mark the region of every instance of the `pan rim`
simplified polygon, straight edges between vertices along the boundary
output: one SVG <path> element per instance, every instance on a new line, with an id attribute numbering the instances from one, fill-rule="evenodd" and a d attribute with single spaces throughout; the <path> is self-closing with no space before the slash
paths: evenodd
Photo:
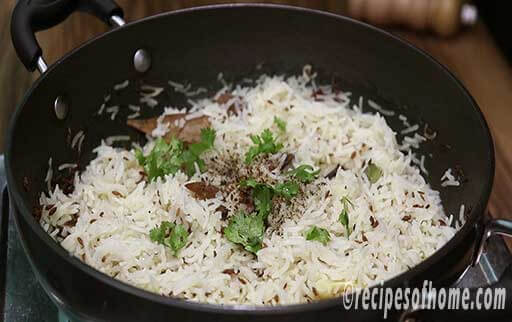
<path id="1" fill-rule="evenodd" d="M 34 219 L 30 210 L 21 198 L 21 187 L 17 184 L 11 171 L 13 142 L 12 137 L 23 106 L 27 103 L 35 89 L 57 68 L 69 58 L 84 47 L 91 45 L 97 40 L 119 31 L 114 29 L 93 38 L 65 55 L 49 68 L 47 72 L 34 82 L 15 111 L 11 119 L 8 131 L 6 145 L 6 167 L 7 179 L 10 195 L 14 202 L 16 217 L 20 214 L 37 236 L 64 260 L 78 269 L 100 281 L 123 292 L 164 305 L 219 314 L 245 314 L 268 315 L 307 312 L 338 306 L 342 308 L 344 295 L 334 298 L 321 300 L 310 303 L 293 304 L 276 306 L 260 305 L 229 305 L 194 302 L 188 300 L 172 297 L 168 297 L 149 292 L 113 278 L 91 267 L 72 256 L 46 233 Z M 448 252 L 452 250 L 475 229 L 475 224 L 485 210 L 490 194 L 494 177 L 495 160 L 493 143 L 490 131 L 482 112 L 469 92 L 464 86 L 448 69 L 429 54 L 411 44 L 407 40 L 376 27 L 348 17 L 318 10 L 287 5 L 255 3 L 229 3 L 195 7 L 157 14 L 127 24 L 120 29 L 128 29 L 140 24 L 164 17 L 205 11 L 228 10 L 232 8 L 253 8 L 289 11 L 295 13 L 316 15 L 357 25 L 403 46 L 404 50 L 411 50 L 428 61 L 456 85 L 468 101 L 479 120 L 483 131 L 487 138 L 489 151 L 487 156 L 489 160 L 488 169 L 489 177 L 478 200 L 472 210 L 467 221 L 448 242 L 427 258 L 412 268 L 384 282 L 383 287 L 392 287 L 400 285 L 427 270 L 430 266 L 443 258 Z"/>

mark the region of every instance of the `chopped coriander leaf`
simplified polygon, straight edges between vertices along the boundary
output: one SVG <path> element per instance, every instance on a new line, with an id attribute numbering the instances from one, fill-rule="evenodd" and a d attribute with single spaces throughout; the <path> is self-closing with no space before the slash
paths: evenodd
<path id="1" fill-rule="evenodd" d="M 312 182 L 320 172 L 320 170 L 314 171 L 313 167 L 309 165 L 300 165 L 300 166 L 294 169 L 287 172 L 287 174 L 292 175 L 297 179 L 302 182 L 307 184 L 308 183 Z"/>
<path id="2" fill-rule="evenodd" d="M 253 188 L 252 196 L 253 198 L 255 207 L 262 219 L 266 219 L 271 210 L 272 205 L 271 202 L 274 195 L 274 191 L 273 187 L 264 183 L 260 183 L 253 179 L 249 179 L 239 183 L 243 187 L 249 187 Z"/>
<path id="3" fill-rule="evenodd" d="M 282 133 L 286 132 L 286 122 L 278 117 L 276 115 L 274 118 L 274 122 Z"/>
<path id="4" fill-rule="evenodd" d="M 162 244 L 165 237 L 170 234 L 170 231 L 174 228 L 175 224 L 167 221 L 163 221 L 160 225 L 161 226 L 151 229 L 150 233 L 150 237 L 151 241 L 156 242 Z"/>
<path id="5" fill-rule="evenodd" d="M 177 224 L 171 231 L 171 232 L 168 238 L 164 239 L 164 245 L 171 248 L 174 252 L 175 256 L 176 255 L 178 251 L 186 245 L 189 234 L 188 232 L 183 225 L 179 224 Z"/>
<path id="6" fill-rule="evenodd" d="M 191 176 L 195 174 L 196 168 L 196 164 L 200 171 L 203 172 L 205 171 L 205 166 L 204 161 L 194 154 L 189 150 L 185 150 L 181 156 L 182 162 L 181 168 L 187 175 Z"/>
<path id="7" fill-rule="evenodd" d="M 246 164 L 250 164 L 259 153 L 260 155 L 260 151 L 258 146 L 252 146 L 247 152 L 245 155 L 245 162 Z"/>
<path id="8" fill-rule="evenodd" d="M 139 162 L 143 167 L 150 181 L 162 176 L 169 174 L 175 174 L 181 167 L 182 163 L 183 143 L 176 139 L 172 139 L 168 145 L 162 138 L 157 139 L 153 148 L 149 155 L 145 157 L 140 149 L 136 151 L 136 156 Z"/>
<path id="9" fill-rule="evenodd" d="M 254 188 L 258 186 L 259 185 L 266 185 L 258 182 L 254 179 L 251 178 L 240 182 L 240 186 L 243 187 L 249 187 Z"/>
<path id="10" fill-rule="evenodd" d="M 201 141 L 197 143 L 189 144 L 188 149 L 183 152 L 182 157 L 183 162 L 182 167 L 189 176 L 194 175 L 196 170 L 195 165 L 196 163 L 200 171 L 203 172 L 205 166 L 204 161 L 200 158 L 200 154 L 212 148 L 214 143 L 215 137 L 215 131 L 210 128 L 205 128 L 201 130 L 200 137 Z"/>
<path id="11" fill-rule="evenodd" d="M 252 196 L 254 200 L 255 207 L 258 212 L 262 217 L 264 219 L 266 219 L 271 210 L 272 205 L 271 201 L 275 194 L 283 196 L 287 199 L 291 199 L 299 193 L 299 187 L 297 183 L 292 181 L 288 181 L 283 183 L 278 184 L 274 187 L 264 183 L 260 183 L 253 179 L 248 179 L 239 183 L 243 187 L 249 187 L 253 188 Z"/>
<path id="12" fill-rule="evenodd" d="M 240 212 L 232 218 L 228 225 L 224 230 L 224 234 L 228 240 L 234 243 L 241 244 L 248 252 L 257 253 L 262 247 L 262 243 L 265 230 L 263 218 L 259 215 L 248 215 L 242 212 Z"/>
<path id="13" fill-rule="evenodd" d="M 268 129 L 266 129 L 259 135 L 251 135 L 250 137 L 252 141 L 255 145 L 251 147 L 247 152 L 245 156 L 245 163 L 249 164 L 260 154 L 271 154 L 276 153 L 283 148 L 283 143 L 277 143 L 272 132 Z"/>
<path id="14" fill-rule="evenodd" d="M 274 195 L 274 191 L 271 186 L 265 185 L 259 185 L 253 189 L 253 198 L 255 207 L 262 219 L 266 219 L 271 211 L 272 205 L 272 199 Z"/>
<path id="15" fill-rule="evenodd" d="M 345 196 L 341 198 L 342 205 L 343 203 L 343 208 L 340 214 L 338 219 L 341 224 L 346 227 L 347 233 L 347 237 L 350 235 L 349 218 L 348 214 L 349 206 L 353 207 L 353 206 L 352 202 L 348 199 L 349 198 Z"/>
<path id="16" fill-rule="evenodd" d="M 330 237 L 329 233 L 326 229 L 320 228 L 316 226 L 312 226 L 310 229 L 305 232 L 306 240 L 312 240 L 317 241 L 325 245 L 330 241 Z"/>
<path id="17" fill-rule="evenodd" d="M 279 194 L 289 199 L 296 195 L 299 191 L 299 187 L 297 183 L 290 181 L 279 184 L 274 187 L 265 183 L 261 183 L 251 178 L 241 182 L 239 186 L 252 188 L 252 196 L 257 214 L 248 215 L 242 212 L 233 217 L 224 232 L 226 238 L 232 242 L 243 245 L 246 250 L 255 253 L 261 248 L 265 227 L 265 221 L 270 213 L 272 206 L 272 200 L 275 194 Z"/>
<path id="18" fill-rule="evenodd" d="M 214 130 L 210 128 L 205 128 L 201 130 L 201 134 L 200 135 L 201 141 L 197 143 L 190 144 L 188 148 L 189 151 L 195 155 L 198 156 L 204 152 L 212 148 L 213 148 L 214 143 L 216 134 L 215 135 L 215 130 Z"/>
<path id="19" fill-rule="evenodd" d="M 135 151 L 135 156 L 137 160 L 140 165 L 144 166 L 144 165 L 146 158 L 143 154 L 142 150 L 138 148 Z"/>
<path id="20" fill-rule="evenodd" d="M 276 185 L 274 189 L 277 194 L 282 196 L 286 198 L 286 199 L 290 199 L 298 194 L 299 190 L 299 186 L 296 182 L 290 181 L 286 181 L 288 182 L 281 183 Z"/>
<path id="21" fill-rule="evenodd" d="M 365 173 L 369 180 L 372 184 L 376 183 L 382 175 L 383 173 L 381 169 L 370 161 L 365 171 Z"/>
<path id="22" fill-rule="evenodd" d="M 135 154 L 139 164 L 143 166 L 146 173 L 150 181 L 169 174 L 174 174 L 181 169 L 190 176 L 194 174 L 196 170 L 195 164 L 197 164 L 200 170 L 204 172 L 204 161 L 200 158 L 200 154 L 213 147 L 215 136 L 215 130 L 209 128 L 201 130 L 201 141 L 197 143 L 191 144 L 186 148 L 183 142 L 173 137 L 168 145 L 162 138 L 157 139 L 153 148 L 148 156 L 144 156 L 141 150 L 136 150 Z"/>
<path id="23" fill-rule="evenodd" d="M 347 210 L 344 208 L 341 212 L 338 219 L 341 224 L 346 227 L 347 233 L 347 238 L 350 234 L 349 227 L 349 219 Z"/>
<path id="24" fill-rule="evenodd" d="M 173 252 L 175 256 L 180 249 L 184 247 L 186 244 L 189 233 L 182 224 L 175 224 L 167 221 L 163 221 L 158 227 L 151 229 L 150 234 L 150 240 L 159 244 L 163 244 L 164 246 L 169 247 Z"/>

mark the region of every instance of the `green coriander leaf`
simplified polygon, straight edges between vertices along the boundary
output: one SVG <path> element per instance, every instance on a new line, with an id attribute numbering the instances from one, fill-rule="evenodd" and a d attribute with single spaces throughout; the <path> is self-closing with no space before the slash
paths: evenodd
<path id="1" fill-rule="evenodd" d="M 175 256 L 178 252 L 178 251 L 186 245 L 189 234 L 188 232 L 183 225 L 179 224 L 177 224 L 171 231 L 168 237 L 164 239 L 163 244 L 168 247 L 171 248 Z"/>
<path id="2" fill-rule="evenodd" d="M 245 156 L 245 163 L 250 164 L 254 159 L 254 158 L 260 154 L 271 154 L 276 153 L 283 148 L 283 143 L 277 143 L 272 133 L 269 129 L 265 129 L 260 135 L 251 135 L 250 137 L 255 146 L 250 147 Z"/>
<path id="3" fill-rule="evenodd" d="M 286 132 L 286 122 L 278 117 L 276 115 L 274 118 L 274 122 L 282 133 Z"/>
<path id="4" fill-rule="evenodd" d="M 251 141 L 255 144 L 257 145 L 262 144 L 262 141 L 258 135 L 250 135 Z"/>
<path id="5" fill-rule="evenodd" d="M 202 173 L 205 169 L 204 161 L 200 157 L 201 154 L 213 147 L 216 135 L 214 130 L 210 128 L 202 128 L 200 136 L 202 141 L 189 145 L 187 150 L 183 152 L 182 157 L 183 162 L 182 167 L 189 176 L 194 175 L 196 170 L 195 164 L 197 164 Z"/>
<path id="6" fill-rule="evenodd" d="M 224 230 L 224 234 L 228 240 L 234 243 L 242 245 L 248 252 L 257 253 L 261 248 L 265 229 L 263 218 L 259 215 L 248 215 L 242 212 L 240 212 L 231 219 L 228 225 Z"/>
<path id="7" fill-rule="evenodd" d="M 167 221 L 162 221 L 164 222 L 161 222 L 160 226 L 154 228 L 150 230 L 150 240 L 154 242 L 162 244 L 164 239 L 166 235 L 168 235 L 173 228 L 174 228 L 175 224 Z"/>
<path id="8" fill-rule="evenodd" d="M 205 128 L 201 130 L 201 134 L 200 135 L 201 141 L 197 143 L 191 144 L 189 145 L 188 150 L 193 154 L 198 157 L 204 152 L 212 148 L 213 148 L 214 143 L 216 134 L 214 130 L 210 128 Z"/>
<path id="9" fill-rule="evenodd" d="M 341 198 L 342 205 L 343 203 L 343 208 L 340 214 L 338 219 L 341 224 L 346 227 L 347 233 L 347 238 L 350 234 L 349 217 L 348 215 L 349 207 L 353 207 L 353 203 L 349 200 L 347 196 L 345 196 Z"/>
<path id="10" fill-rule="evenodd" d="M 320 170 L 314 171 L 313 167 L 309 165 L 300 165 L 300 166 L 294 169 L 287 172 L 287 174 L 291 175 L 298 179 L 300 181 L 307 184 L 308 183 L 312 182 L 317 176 L 320 172 Z"/>
<path id="11" fill-rule="evenodd" d="M 260 136 L 263 144 L 273 145 L 275 142 L 274 136 L 270 129 L 265 129 Z"/>
<path id="12" fill-rule="evenodd" d="M 232 218 L 228 226 L 224 231 L 226 238 L 235 243 L 243 245 L 246 250 L 255 253 L 261 248 L 265 227 L 265 221 L 269 214 L 272 208 L 272 200 L 275 194 L 279 194 L 289 199 L 296 195 L 299 190 L 298 184 L 291 181 L 276 185 L 275 188 L 265 183 L 258 182 L 254 179 L 250 178 L 239 183 L 241 187 L 252 188 L 252 196 L 257 214 L 247 215 L 242 212 Z"/>
<path id="13" fill-rule="evenodd" d="M 263 220 L 267 218 L 271 210 L 272 206 L 272 199 L 274 195 L 274 191 L 272 187 L 267 185 L 263 184 L 253 188 L 253 198 L 255 207 L 259 214 Z"/>
<path id="14" fill-rule="evenodd" d="M 188 176 L 192 176 L 195 174 L 196 170 L 195 164 L 197 164 L 199 168 L 200 171 L 204 171 L 204 162 L 196 155 L 189 150 L 187 150 L 182 153 L 181 158 L 182 161 L 181 168 Z"/>
<path id="15" fill-rule="evenodd" d="M 276 193 L 286 198 L 286 199 L 290 199 L 298 194 L 299 190 L 299 186 L 296 182 L 290 181 L 286 181 L 288 182 L 281 183 L 276 185 L 274 189 Z"/>
<path id="16" fill-rule="evenodd" d="M 216 135 L 216 133 L 214 129 L 210 128 L 203 128 L 200 135 L 201 139 L 202 142 L 208 145 L 208 148 L 213 148 Z"/>
<path id="17" fill-rule="evenodd" d="M 258 186 L 259 185 L 264 185 L 260 183 L 259 183 L 254 179 L 250 178 L 250 179 L 245 180 L 240 183 L 240 186 L 245 187 L 249 187 L 254 188 Z"/>
<path id="18" fill-rule="evenodd" d="M 144 156 L 140 150 L 136 150 L 136 156 L 139 162 L 143 167 L 150 181 L 168 174 L 175 174 L 180 169 L 182 161 L 181 159 L 181 155 L 183 151 L 183 143 L 176 139 L 172 139 L 168 145 L 161 137 L 155 141 L 155 144 L 148 156 Z"/>
<path id="19" fill-rule="evenodd" d="M 142 165 L 150 181 L 169 174 L 174 174 L 181 169 L 191 177 L 196 171 L 195 163 L 199 166 L 200 171 L 204 171 L 204 161 L 200 158 L 200 154 L 213 147 L 215 136 L 215 131 L 209 128 L 201 130 L 201 141 L 197 143 L 191 144 L 186 148 L 182 141 L 173 137 L 168 145 L 162 138 L 157 139 L 153 148 L 148 156 L 144 156 L 141 150 L 136 150 L 135 155 L 140 165 Z"/>
<path id="20" fill-rule="evenodd" d="M 383 173 L 381 169 L 370 161 L 365 171 L 365 173 L 369 180 L 372 184 L 376 183 L 382 175 Z"/>
<path id="21" fill-rule="evenodd" d="M 181 248 L 183 248 L 186 244 L 189 233 L 182 224 L 175 224 L 167 221 L 163 221 L 158 227 L 151 229 L 150 234 L 150 240 L 156 243 L 161 244 L 172 249 L 174 255 L 176 255 Z"/>
<path id="22" fill-rule="evenodd" d="M 253 179 L 248 179 L 241 182 L 240 185 L 242 187 L 249 187 L 253 189 L 252 194 L 256 210 L 257 210 L 259 215 L 261 215 L 263 219 L 266 219 L 270 212 L 272 207 L 272 199 L 275 194 L 281 195 L 287 199 L 290 199 L 298 194 L 299 190 L 299 186 L 296 182 L 290 181 L 278 184 L 274 187 L 264 183 L 260 183 Z"/>
<path id="23" fill-rule="evenodd" d="M 260 150 L 259 146 L 252 146 L 248 151 L 245 156 L 245 162 L 246 164 L 250 164 L 259 153 L 260 155 Z"/>
<path id="24" fill-rule="evenodd" d="M 141 149 L 136 149 L 135 152 L 135 156 L 137 160 L 139 163 L 139 164 L 143 165 L 145 162 L 146 158 L 145 158 Z"/>
<path id="25" fill-rule="evenodd" d="M 305 232 L 306 240 L 312 240 L 317 241 L 325 245 L 330 241 L 330 237 L 329 233 L 326 229 L 320 228 L 316 226 L 312 226 L 310 229 Z"/>
<path id="26" fill-rule="evenodd" d="M 272 205 L 271 202 L 274 195 L 274 188 L 271 186 L 264 183 L 260 183 L 253 179 L 248 179 L 241 182 L 239 186 L 245 187 L 249 187 L 253 189 L 252 194 L 253 199 L 255 207 L 259 215 L 264 219 L 266 219 L 271 210 Z"/>
<path id="27" fill-rule="evenodd" d="M 340 214 L 338 219 L 341 224 L 346 227 L 347 233 L 347 238 L 350 234 L 349 227 L 349 221 L 348 212 L 345 210 L 347 209 L 343 209 Z"/>

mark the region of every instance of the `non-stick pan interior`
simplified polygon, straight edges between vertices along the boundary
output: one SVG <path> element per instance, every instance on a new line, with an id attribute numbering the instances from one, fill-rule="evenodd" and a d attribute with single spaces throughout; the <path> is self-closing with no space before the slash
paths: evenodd
<path id="1" fill-rule="evenodd" d="M 458 216 L 461 203 L 473 211 L 470 217 L 479 216 L 485 206 L 490 190 L 493 172 L 492 144 L 484 119 L 473 101 L 461 86 L 442 66 L 409 45 L 363 24 L 335 16 L 288 9 L 251 6 L 233 6 L 189 11 L 153 17 L 109 33 L 77 50 L 57 64 L 34 86 L 16 112 L 10 131 L 8 147 L 8 166 L 13 176 L 10 189 L 29 208 L 35 205 L 45 185 L 44 181 L 50 156 L 54 166 L 79 160 L 82 169 L 94 155 L 92 151 L 104 137 L 115 135 L 129 135 L 136 141 L 142 142 L 145 137 L 126 126 L 127 104 L 139 103 L 137 90 L 143 83 L 165 87 L 166 91 L 158 97 L 159 107 L 143 109 L 142 117 L 158 115 L 164 106 L 186 106 L 186 98 L 167 85 L 168 80 L 206 87 L 213 92 L 221 86 L 217 79 L 220 71 L 229 83 L 263 74 L 300 74 L 305 64 L 311 64 L 318 73 L 318 83 L 335 83 L 343 90 L 353 92 L 354 104 L 361 95 L 378 103 L 387 109 L 396 111 L 395 115 L 386 119 L 398 133 L 403 127 L 396 115 L 404 114 L 411 124 L 420 124 L 420 135 L 426 123 L 437 135 L 436 139 L 423 144 L 417 153 L 425 156 L 426 178 L 433 188 L 439 189 L 446 212 Z M 152 67 L 146 74 L 138 74 L 133 67 L 133 54 L 140 47 L 151 53 Z M 461 169 L 464 175 L 462 186 L 442 188 L 439 179 L 448 168 Z M 97 112 L 107 94 L 112 94 L 111 105 L 120 105 L 121 111 L 114 121 L 104 115 L 98 117 Z M 53 111 L 54 99 L 60 95 L 66 96 L 71 109 L 65 121 L 58 120 Z M 69 140 L 81 129 L 86 134 L 80 154 L 70 147 Z M 129 87 L 121 91 L 112 91 L 113 85 L 130 80 Z M 364 111 L 373 111 L 365 104 Z"/>

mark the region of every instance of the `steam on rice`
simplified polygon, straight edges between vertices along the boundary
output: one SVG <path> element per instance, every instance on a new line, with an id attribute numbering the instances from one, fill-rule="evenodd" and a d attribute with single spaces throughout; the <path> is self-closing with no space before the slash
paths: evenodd
<path id="1" fill-rule="evenodd" d="M 75 175 L 73 192 L 66 195 L 58 186 L 40 197 L 42 227 L 68 251 L 89 265 L 112 277 L 155 293 L 204 302 L 230 304 L 286 304 L 308 302 L 319 298 L 340 295 L 348 283 L 356 287 L 367 287 L 396 276 L 422 261 L 446 243 L 455 234 L 455 228 L 444 224 L 449 221 L 442 207 L 439 193 L 431 189 L 412 161 L 411 147 L 417 147 L 422 140 L 421 136 L 406 137 L 402 146 L 398 144 L 394 132 L 379 113 L 390 115 L 394 114 L 368 99 L 368 104 L 378 113 L 368 114 L 350 102 L 350 93 L 335 91 L 328 86 L 311 86 L 313 75 L 310 68 L 305 68 L 302 76 L 289 78 L 262 76 L 249 87 L 235 87 L 230 94 L 241 99 L 243 106 L 237 113 L 228 113 L 227 106 L 212 99 L 198 100 L 190 111 L 198 115 L 208 115 L 212 128 L 216 130 L 215 148 L 204 156 L 207 171 L 188 178 L 182 171 L 147 183 L 133 150 L 114 148 L 104 142 L 94 150 L 97 156 L 82 173 Z M 267 127 L 278 133 L 273 123 L 275 115 L 286 122 L 286 132 L 278 137 L 284 145 L 283 152 L 269 156 L 270 162 L 283 163 L 287 152 L 294 154 L 293 165 L 309 164 L 322 170 L 320 177 L 305 187 L 300 199 L 280 209 L 269 218 L 273 223 L 266 230 L 262 249 L 254 255 L 227 240 L 222 232 L 227 223 L 218 209 L 221 204 L 230 209 L 237 209 L 239 201 L 232 196 L 219 193 L 212 200 L 198 200 L 184 185 L 188 183 L 202 180 L 219 186 L 230 179 L 228 174 L 209 169 L 220 169 L 234 160 L 243 165 L 244 154 L 252 144 L 249 135 L 259 134 Z M 167 248 L 150 240 L 149 231 L 163 221 L 182 223 L 190 232 L 187 245 L 176 256 Z M 325 245 L 316 241 L 306 240 L 303 233 L 313 225 L 327 229 L 331 235 L 331 241 Z M 346 195 L 354 205 L 349 215 L 352 232 L 347 236 L 345 227 L 337 220 L 343 206 L 340 199 Z M 261 162 L 254 165 L 263 176 L 275 181 L 284 180 L 287 176 Z M 370 183 L 364 172 L 370 161 L 382 170 L 382 175 L 376 184 Z M 164 136 L 169 126 L 160 121 L 153 135 Z M 449 170 L 443 177 L 443 185 L 454 185 L 455 179 Z M 323 176 L 337 166 L 341 165 L 332 179 Z M 147 154 L 155 143 L 151 140 L 142 148 Z M 319 87 L 322 92 L 321 100 L 316 100 L 314 93 Z M 166 114 L 178 113 L 179 109 L 167 108 Z M 143 96 L 148 106 L 154 97 Z M 193 90 L 172 85 L 188 93 Z M 53 174 L 49 172 L 46 179 L 50 183 Z M 244 175 L 241 166 L 237 175 Z M 221 73 L 218 80 L 225 81 Z M 425 172 L 422 157 L 420 163 Z"/>

